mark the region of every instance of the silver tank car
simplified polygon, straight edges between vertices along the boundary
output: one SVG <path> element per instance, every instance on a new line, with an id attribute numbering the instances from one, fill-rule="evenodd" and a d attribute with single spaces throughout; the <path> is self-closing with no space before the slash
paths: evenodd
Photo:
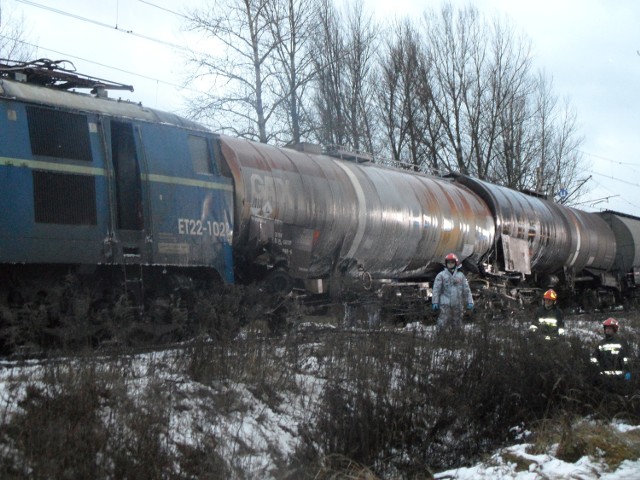
<path id="1" fill-rule="evenodd" d="M 617 243 L 617 248 L 615 260 L 616 269 L 622 274 L 633 274 L 634 284 L 640 284 L 640 218 L 629 215 L 611 211 L 605 211 L 598 214 L 609 224 L 614 233 Z"/>
<path id="2" fill-rule="evenodd" d="M 568 224 L 571 237 L 571 244 L 569 260 L 565 265 L 572 268 L 575 273 L 585 269 L 591 269 L 610 272 L 614 264 L 617 246 L 616 237 L 607 223 L 597 214 L 578 210 L 554 204 L 565 218 Z"/>
<path id="3" fill-rule="evenodd" d="M 406 279 L 419 277 L 427 272 L 429 265 L 441 261 L 449 251 L 476 262 L 493 246 L 495 226 L 491 212 L 481 199 L 467 189 L 448 180 L 380 166 L 366 162 L 342 160 L 319 153 L 319 147 L 310 145 L 300 146 L 296 149 L 280 148 L 222 136 L 220 140 L 221 152 L 234 176 L 236 201 L 234 246 L 252 261 L 259 261 L 259 253 L 269 251 L 269 263 L 277 265 L 280 260 L 295 279 L 325 279 L 336 265 L 349 275 L 365 271 L 374 279 Z"/>
<path id="4" fill-rule="evenodd" d="M 496 236 L 506 270 L 528 274 L 534 273 L 551 274 L 565 268 L 577 273 L 586 268 L 608 270 L 613 265 L 616 247 L 616 241 L 613 233 L 604 220 L 595 214 L 581 211 L 559 205 L 540 197 L 530 195 L 466 176 L 457 176 L 456 180 L 471 189 L 487 202 L 496 219 Z"/>

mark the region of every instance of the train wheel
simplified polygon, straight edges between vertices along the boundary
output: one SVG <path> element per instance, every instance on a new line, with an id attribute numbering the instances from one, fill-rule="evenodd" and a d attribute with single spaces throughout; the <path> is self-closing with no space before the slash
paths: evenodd
<path id="1" fill-rule="evenodd" d="M 283 296 L 289 294 L 293 290 L 294 282 L 292 277 L 285 271 L 281 269 L 277 269 L 268 274 L 264 281 L 269 292 L 274 294 L 283 295 Z"/>

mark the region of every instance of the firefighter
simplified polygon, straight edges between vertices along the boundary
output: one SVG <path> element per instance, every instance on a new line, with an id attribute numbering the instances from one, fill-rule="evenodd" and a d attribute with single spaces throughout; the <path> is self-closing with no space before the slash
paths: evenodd
<path id="1" fill-rule="evenodd" d="M 601 375 L 610 379 L 618 379 L 631 380 L 631 375 L 629 368 L 629 349 L 625 341 L 618 337 L 619 323 L 615 318 L 608 318 L 603 323 L 604 337 L 598 344 L 591 358 L 591 362 L 598 366 Z"/>
<path id="2" fill-rule="evenodd" d="M 529 328 L 530 331 L 539 335 L 548 340 L 565 335 L 565 327 L 562 310 L 557 306 L 557 293 L 552 288 L 543 293 L 543 303 L 536 311 L 536 318 Z"/>
<path id="3" fill-rule="evenodd" d="M 438 312 L 437 326 L 438 332 L 447 327 L 461 327 L 465 308 L 471 312 L 474 306 L 471 291 L 467 280 L 464 274 L 459 270 L 460 266 L 458 258 L 454 253 L 449 253 L 445 258 L 445 269 L 438 273 L 434 281 L 432 296 L 432 308 L 434 312 Z"/>

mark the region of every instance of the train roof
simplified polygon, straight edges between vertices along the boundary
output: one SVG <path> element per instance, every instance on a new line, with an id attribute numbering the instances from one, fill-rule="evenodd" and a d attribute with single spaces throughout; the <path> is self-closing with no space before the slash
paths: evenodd
<path id="1" fill-rule="evenodd" d="M 108 97 L 107 90 L 123 90 L 134 91 L 132 86 L 80 74 L 60 66 L 66 61 L 53 61 L 42 59 L 31 62 L 17 62 L 0 59 L 0 97 L 30 103 L 54 107 L 139 120 L 157 123 L 163 123 L 196 130 L 209 131 L 205 126 L 172 113 L 146 107 L 139 103 Z M 77 89 L 88 89 L 90 93 L 79 93 Z"/>
<path id="2" fill-rule="evenodd" d="M 604 210 L 598 213 L 613 215 L 620 217 L 623 217 L 635 220 L 640 220 L 640 217 L 625 213 L 615 211 L 611 210 Z"/>

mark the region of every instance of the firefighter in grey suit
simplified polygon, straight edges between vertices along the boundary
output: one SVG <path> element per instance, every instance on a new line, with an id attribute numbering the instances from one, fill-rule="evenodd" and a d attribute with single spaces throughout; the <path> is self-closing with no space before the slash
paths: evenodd
<path id="1" fill-rule="evenodd" d="M 445 257 L 445 269 L 440 272 L 436 277 L 434 282 L 432 294 L 432 308 L 434 312 L 438 312 L 437 329 L 439 331 L 448 327 L 458 328 L 462 326 L 462 321 L 465 309 L 472 310 L 474 306 L 471 291 L 467 280 L 465 276 L 459 269 L 460 266 L 458 258 L 455 254 L 451 253 Z"/>

